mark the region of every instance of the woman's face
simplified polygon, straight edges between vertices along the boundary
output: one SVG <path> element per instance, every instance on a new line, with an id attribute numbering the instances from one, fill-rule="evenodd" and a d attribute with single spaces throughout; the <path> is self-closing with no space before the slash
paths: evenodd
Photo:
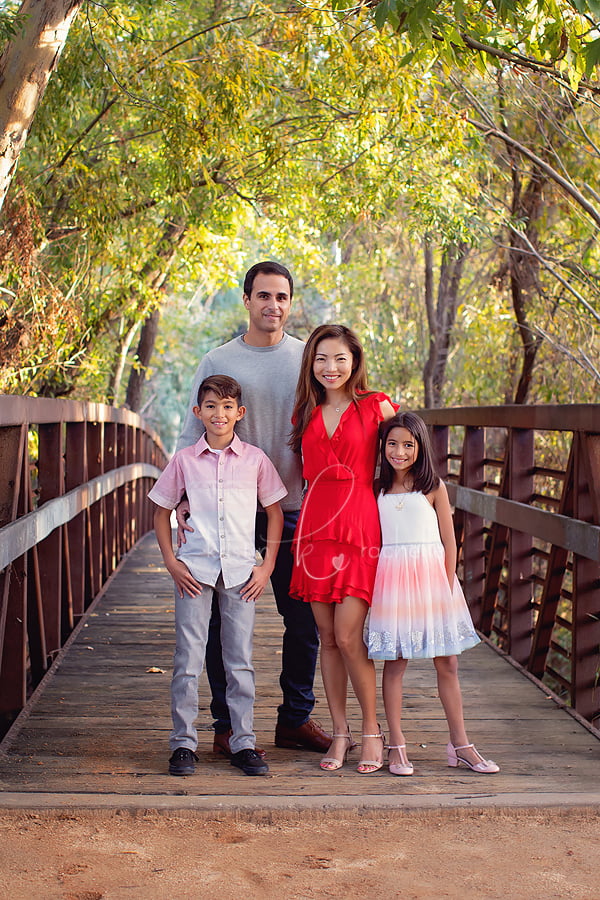
<path id="1" fill-rule="evenodd" d="M 328 390 L 341 390 L 346 385 L 353 371 L 353 356 L 347 344 L 341 338 L 325 338 L 317 344 L 313 365 L 313 374 L 318 383 Z"/>

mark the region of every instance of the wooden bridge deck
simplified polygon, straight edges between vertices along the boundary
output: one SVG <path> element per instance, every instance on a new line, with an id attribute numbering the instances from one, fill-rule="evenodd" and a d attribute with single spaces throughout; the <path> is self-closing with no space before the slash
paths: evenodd
<path id="1" fill-rule="evenodd" d="M 463 655 L 460 665 L 468 732 L 485 753 L 501 765 L 499 775 L 478 776 L 465 769 L 449 769 L 445 762 L 446 727 L 436 692 L 433 666 L 428 662 L 410 664 L 406 682 L 406 733 L 416 774 L 410 778 L 392 777 L 385 768 L 371 777 L 357 774 L 358 749 L 352 752 L 349 764 L 336 773 L 321 773 L 316 754 L 276 749 L 273 740 L 281 645 L 281 624 L 270 595 L 259 602 L 255 640 L 257 691 L 255 725 L 259 743 L 267 749 L 270 775 L 250 779 L 211 753 L 212 739 L 206 682 L 202 679 L 199 760 L 195 776 L 177 779 L 166 774 L 170 725 L 169 706 L 173 604 L 170 578 L 163 567 L 153 535 L 148 535 L 128 556 L 62 654 L 54 673 L 43 683 L 0 747 L 0 809 L 156 809 L 171 810 L 348 809 L 464 807 L 518 808 L 564 806 L 600 806 L 600 740 L 485 644 Z M 322 688 L 318 681 L 316 717 L 329 723 Z M 350 719 L 355 732 L 359 730 L 358 708 L 352 705 Z"/>

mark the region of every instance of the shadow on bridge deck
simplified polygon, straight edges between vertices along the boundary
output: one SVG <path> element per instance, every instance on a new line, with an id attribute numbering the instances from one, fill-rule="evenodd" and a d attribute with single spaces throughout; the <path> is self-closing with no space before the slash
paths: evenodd
<path id="1" fill-rule="evenodd" d="M 337 773 L 321 773 L 317 754 L 276 749 L 273 744 L 275 712 L 280 697 L 278 681 L 282 629 L 271 595 L 259 602 L 255 639 L 257 686 L 255 725 L 258 742 L 267 749 L 270 775 L 250 779 L 213 754 L 206 680 L 202 679 L 199 760 L 195 776 L 175 779 L 166 773 L 169 725 L 169 684 L 172 650 L 172 588 L 153 535 L 148 535 L 129 555 L 66 648 L 53 674 L 47 678 L 0 747 L 0 809 L 92 809 L 245 811 L 364 809 L 501 808 L 600 806 L 600 741 L 485 644 L 461 657 L 461 676 L 469 736 L 502 767 L 499 775 L 478 776 L 465 769 L 448 769 L 445 759 L 446 727 L 436 691 L 433 665 L 429 661 L 411 663 L 406 679 L 406 736 L 416 775 L 410 778 L 393 777 L 384 769 L 370 777 L 357 774 L 358 749 L 351 754 L 349 763 Z M 328 724 L 328 714 L 319 680 L 315 716 Z M 350 706 L 351 727 L 360 732 L 358 706 Z"/>

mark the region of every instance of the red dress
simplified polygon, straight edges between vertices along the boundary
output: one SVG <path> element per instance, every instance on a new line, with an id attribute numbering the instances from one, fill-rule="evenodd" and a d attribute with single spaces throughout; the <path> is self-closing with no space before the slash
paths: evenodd
<path id="1" fill-rule="evenodd" d="M 327 435 L 320 406 L 316 407 L 302 439 L 303 475 L 308 484 L 297 527 L 293 547 L 294 561 L 290 590 L 291 595 L 305 601 L 341 602 L 347 595 L 361 598 L 370 605 L 381 540 L 377 504 L 373 489 L 373 480 L 379 443 L 378 427 L 382 419 L 380 404 L 390 398 L 382 393 L 376 392 L 362 395 L 345 410 L 332 437 Z"/>

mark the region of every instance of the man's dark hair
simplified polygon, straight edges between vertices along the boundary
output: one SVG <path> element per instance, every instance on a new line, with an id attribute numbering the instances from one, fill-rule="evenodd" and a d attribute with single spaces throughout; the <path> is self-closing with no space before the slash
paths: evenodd
<path id="1" fill-rule="evenodd" d="M 274 261 L 262 261 L 252 266 L 245 275 L 243 289 L 244 294 L 250 297 L 256 275 L 260 273 L 265 274 L 273 274 L 280 275 L 286 278 L 289 284 L 290 292 L 290 301 L 293 296 L 293 279 L 291 274 L 287 268 L 281 264 Z"/>
<path id="2" fill-rule="evenodd" d="M 197 405 L 201 407 L 202 401 L 207 393 L 211 391 L 215 393 L 220 399 L 232 399 L 236 401 L 238 405 L 241 405 L 242 391 L 240 384 L 230 376 L 219 374 L 209 376 L 203 380 L 199 387 L 197 397 Z"/>

